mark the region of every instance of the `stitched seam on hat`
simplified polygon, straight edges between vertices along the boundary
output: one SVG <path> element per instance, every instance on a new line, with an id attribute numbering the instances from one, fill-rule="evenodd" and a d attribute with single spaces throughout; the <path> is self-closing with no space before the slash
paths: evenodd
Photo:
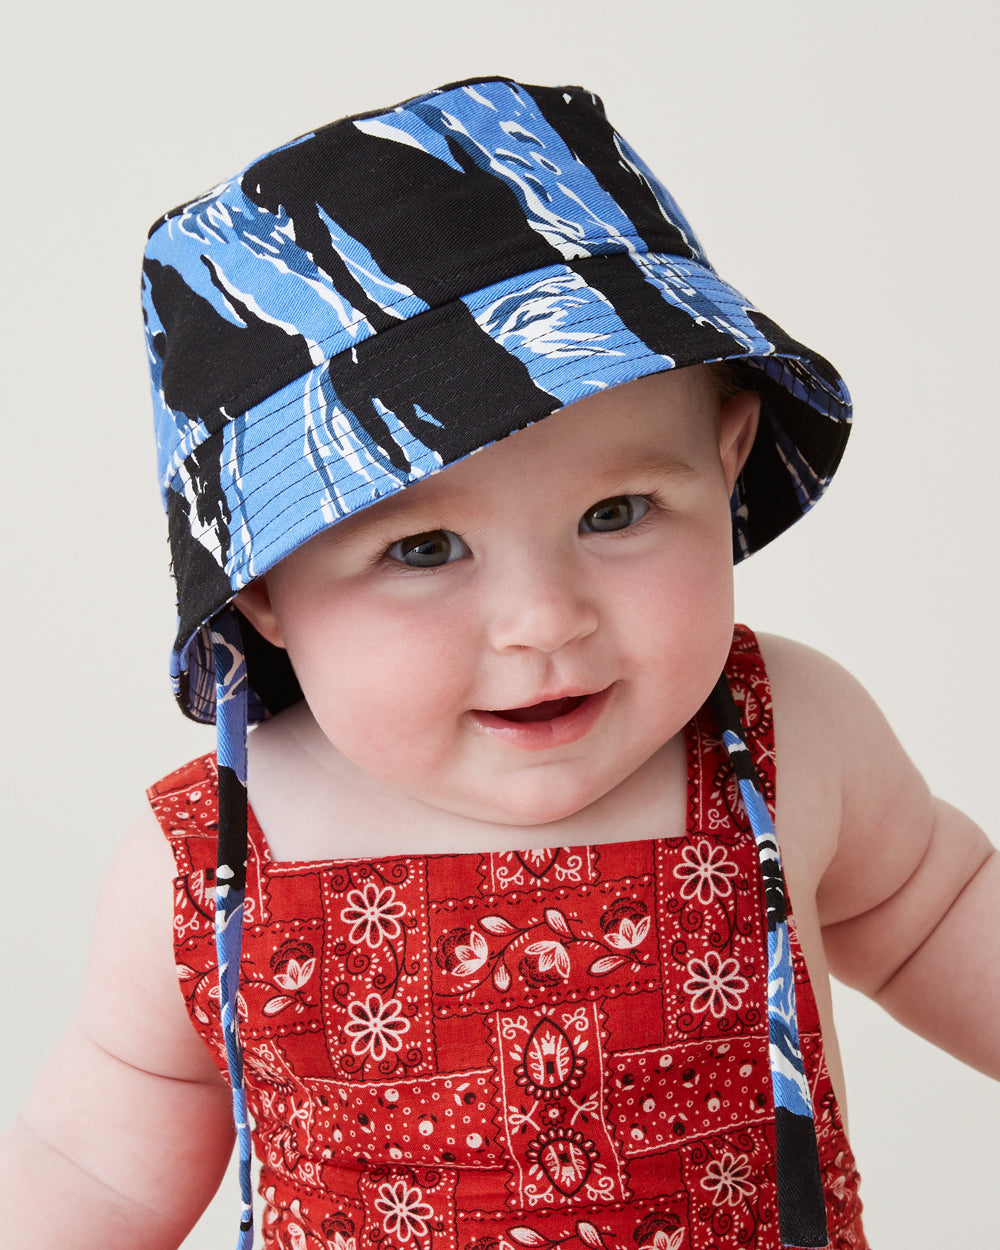
<path id="1" fill-rule="evenodd" d="M 218 431 L 209 429 L 202 420 L 196 427 L 188 430 L 171 453 L 169 464 L 160 488 L 167 491 L 184 460 Z M 611 252 L 599 253 L 597 257 L 626 256 L 630 259 L 637 255 L 645 256 L 659 264 L 672 264 L 680 267 L 689 266 L 700 272 L 708 272 L 705 267 L 692 258 L 678 257 L 671 253 L 651 252 L 643 248 L 636 251 L 621 249 Z M 525 272 L 521 276 L 527 279 L 525 287 L 545 280 L 545 276 L 555 276 L 559 273 L 576 273 L 566 261 L 554 261 L 551 265 Z M 508 278 L 499 280 L 489 286 L 443 302 L 404 319 L 397 324 L 402 325 L 429 311 L 436 311 L 455 303 L 464 303 L 469 296 L 481 294 L 512 280 Z M 358 338 L 312 368 L 318 368 L 328 364 L 344 352 L 349 351 L 379 334 L 398 328 L 392 324 L 381 331 L 374 330 Z M 220 411 L 230 406 L 239 407 L 252 388 L 248 385 L 218 404 Z M 320 347 L 363 323 L 367 318 L 360 314 L 358 318 L 337 332 L 315 341 L 316 346 Z M 411 292 L 409 296 L 402 297 L 397 303 L 384 306 L 388 309 L 397 309 L 409 299 L 419 298 Z M 225 414 L 230 422 L 251 409 L 242 408 L 235 415 Z M 740 301 L 734 301 L 734 305 L 744 309 L 752 306 L 741 297 Z M 461 277 L 472 272 L 471 268 L 456 271 L 456 276 Z M 284 386 L 291 386 L 297 379 L 292 378 Z M 597 240 L 583 240 L 580 245 L 592 243 Z M 636 265 L 640 273 L 648 281 L 640 266 Z M 730 289 L 716 277 L 724 289 Z M 308 376 L 308 371 L 297 377 Z M 577 258 L 577 259 L 592 259 L 596 257 Z M 636 237 L 636 241 L 644 243 Z"/>
<path id="2" fill-rule="evenodd" d="M 575 259 L 598 259 L 615 256 L 626 256 L 631 260 L 636 256 L 644 256 L 659 264 L 673 264 L 689 275 L 694 271 L 709 273 L 726 290 L 731 290 L 713 271 L 693 258 L 646 250 L 644 241 L 636 236 L 621 236 L 644 245 L 635 251 L 624 248 Z M 168 489 L 182 462 L 218 431 L 209 429 L 203 420 L 188 430 L 172 452 L 160 489 Z M 567 261 L 554 261 L 551 265 L 523 273 L 522 277 L 530 280 L 525 286 L 545 280 L 545 275 L 555 276 L 560 272 L 575 273 Z M 512 280 L 508 278 L 432 306 L 400 321 L 399 326 L 429 311 L 435 311 L 454 303 L 464 303 L 469 296 L 483 293 Z M 379 334 L 394 330 L 397 325 L 390 325 L 380 331 L 374 330 L 356 339 L 312 368 L 321 367 L 345 352 L 349 351 Z M 355 320 L 314 343 L 319 347 L 362 325 L 367 319 L 362 313 Z M 253 387 L 247 385 L 218 404 L 220 411 L 232 406 L 239 407 Z M 387 310 L 398 310 L 408 299 L 421 298 L 412 293 L 395 303 L 383 306 Z M 733 306 L 745 309 L 754 305 L 741 297 Z M 243 415 L 250 409 L 242 408 L 236 415 L 225 414 L 229 421 Z M 468 268 L 455 271 L 455 276 L 462 277 L 474 271 Z M 588 246 L 601 240 L 581 240 L 581 246 Z M 284 386 L 292 385 L 297 379 L 292 377 Z M 636 265 L 639 272 L 648 281 L 640 266 Z M 307 377 L 308 372 L 297 376 Z"/>
<path id="3" fill-rule="evenodd" d="M 295 489 L 303 483 L 319 476 L 316 468 L 303 459 L 305 470 L 300 476 L 290 480 L 282 473 L 273 473 L 240 498 L 242 513 L 249 519 L 254 516 L 252 500 L 262 492 L 267 491 L 273 482 L 283 479 L 285 483 L 280 493 L 284 494 Z M 284 425 L 275 431 L 273 438 L 282 440 L 273 452 L 255 466 L 255 470 L 259 471 L 278 457 L 281 453 L 304 437 L 305 432 L 300 425 L 291 426 Z M 339 492 L 340 497 L 349 502 L 354 496 L 366 493 L 371 489 L 370 484 L 362 483 Z M 242 563 L 241 557 L 248 550 L 245 542 L 237 546 L 230 546 L 228 564 L 235 567 Z M 292 525 L 283 530 L 280 535 L 269 540 L 262 546 L 254 546 L 255 554 L 262 554 L 296 526 Z M 726 357 L 735 360 L 797 360 L 799 357 L 757 356 L 737 356 Z M 420 440 L 411 431 L 407 431 L 409 439 L 399 445 L 404 452 Z M 216 557 L 222 553 L 222 543 L 204 548 Z M 560 370 L 558 366 L 539 372 L 538 377 L 544 378 Z M 296 396 L 285 408 L 294 406 L 302 400 L 303 396 Z M 407 356 L 405 363 L 410 363 L 423 357 L 419 355 Z M 834 420 L 844 420 L 829 412 L 824 414 L 816 410 L 819 415 L 825 415 Z M 276 517 L 295 505 L 294 498 L 287 507 L 277 512 Z M 334 479 L 326 483 L 326 488 L 332 491 L 336 483 Z M 557 398 L 553 397 L 556 407 L 561 406 Z M 668 366 L 662 371 L 668 371 Z"/>
<path id="4" fill-rule="evenodd" d="M 171 460 L 170 473 L 163 488 L 168 489 L 191 454 L 213 437 L 223 437 L 230 427 L 231 423 L 244 417 L 244 412 L 232 418 L 224 428 L 209 431 L 202 422 L 199 429 L 204 431 L 204 436 L 191 444 L 189 449 L 183 456 L 179 455 L 180 445 Z M 312 386 L 297 393 L 284 404 L 270 411 L 267 417 L 272 418 L 289 408 L 296 407 L 309 397 L 321 389 L 323 384 L 323 377 L 319 376 Z M 398 365 L 404 369 L 416 362 L 425 360 L 426 352 L 417 350 L 400 356 L 394 362 L 394 366 Z M 607 316 L 609 305 L 602 304 L 599 311 L 574 321 L 575 326 L 584 327 L 596 320 L 602 320 Z M 295 385 L 296 381 L 307 377 L 319 369 L 325 370 L 336 357 L 334 357 L 288 383 L 282 389 Z M 400 378 L 398 368 L 394 380 L 397 385 L 411 380 L 415 375 L 411 370 Z M 564 366 L 557 365 L 539 371 L 538 376 L 543 378 L 554 372 L 559 372 Z M 283 426 L 275 433 L 276 438 L 287 427 Z M 623 325 L 622 330 L 626 333 L 632 333 Z M 261 441 L 260 447 L 264 445 L 269 439 Z M 486 336 L 492 338 L 487 331 L 482 330 Z M 347 410 L 347 405 L 341 401 L 343 407 Z M 516 361 L 517 356 L 509 353 Z M 267 464 L 266 458 L 260 464 Z M 279 454 L 281 447 L 273 455 Z M 656 354 L 649 349 L 652 356 Z M 281 444 L 282 448 L 288 444 Z"/>
<path id="5" fill-rule="evenodd" d="M 262 447 L 273 438 L 281 440 L 271 454 L 259 461 L 255 468 L 258 472 L 296 442 L 305 437 L 306 431 L 296 418 L 296 422 L 293 426 L 283 425 L 258 445 Z M 831 385 L 810 371 L 809 376 L 810 382 L 807 388 L 816 399 L 822 398 L 841 410 L 845 406 L 843 398 L 832 390 Z M 713 300 L 712 302 L 720 315 L 727 315 L 731 309 L 743 309 L 753 306 L 726 284 L 716 277 L 720 287 L 719 293 L 729 297 L 725 302 Z M 273 482 L 279 479 L 283 475 L 275 473 L 266 478 L 240 499 L 241 512 L 248 518 L 254 516 L 252 502 L 253 498 L 261 492 L 267 490 Z M 650 258 L 674 266 L 683 274 L 688 268 L 702 272 L 703 268 L 698 262 L 664 253 L 646 253 Z M 295 407 L 321 388 L 323 383 L 323 376 L 318 376 L 313 386 L 291 397 L 287 403 L 269 413 L 268 417 L 273 419 L 285 409 Z M 407 354 L 394 363 L 397 366 L 402 365 L 405 371 L 403 378 L 399 378 L 397 369 L 397 381 L 405 382 L 414 376 L 412 370 L 405 368 L 425 359 L 425 352 L 416 351 Z M 719 358 L 738 359 L 759 362 L 758 367 L 763 367 L 765 361 L 771 361 L 775 363 L 786 358 L 772 349 L 772 355 L 745 353 Z M 590 314 L 580 318 L 573 323 L 574 327 L 583 328 L 595 320 L 603 320 L 610 307 L 613 311 L 613 305 L 602 303 Z M 316 468 L 303 461 L 306 466 L 306 471 L 293 481 L 287 481 L 281 492 L 283 494 L 298 487 L 304 482 L 319 476 Z M 530 375 L 539 384 L 552 375 L 562 372 L 565 368 L 565 362 L 557 362 L 547 366 L 543 366 Z M 230 546 L 227 564 L 234 569 L 244 562 L 243 557 L 248 549 L 245 542 L 236 547 Z M 342 498 L 350 502 L 356 495 L 370 492 L 371 484 L 361 483 L 338 492 Z M 262 554 L 281 541 L 296 525 L 291 525 L 262 545 L 255 548 L 255 554 Z M 565 270 L 564 266 L 553 265 L 546 270 L 531 271 L 537 276 L 534 281 L 544 281 L 545 272 Z M 409 438 L 405 443 L 400 444 L 403 450 L 420 441 L 411 431 L 407 431 Z M 217 543 L 212 547 L 205 546 L 205 550 L 217 557 L 221 555 L 223 544 Z M 843 416 L 837 416 L 828 407 L 825 413 L 814 406 L 814 410 L 835 420 L 843 420 Z M 225 429 L 215 431 L 201 440 L 203 442 L 214 435 L 224 438 L 226 433 Z M 277 518 L 294 505 L 294 498 L 285 509 L 281 509 L 276 515 Z M 335 486 L 335 479 L 326 483 L 326 489 L 333 491 Z M 627 334 L 631 333 L 623 323 L 622 330 Z M 733 340 L 735 346 L 742 346 L 737 338 Z M 790 361 L 801 359 L 798 357 L 786 357 Z M 313 368 L 324 368 L 329 362 Z M 559 401 L 554 397 L 556 407 L 560 406 Z M 350 411 L 345 404 L 341 401 L 345 411 Z M 658 355 L 646 347 L 652 356 Z M 510 353 L 513 359 L 518 359 L 514 353 Z M 410 483 L 404 481 L 400 488 Z M 447 307 L 446 303 L 438 307 Z M 294 380 L 287 385 L 294 385 Z M 808 362 L 803 358 L 803 364 Z M 303 373 L 303 378 L 309 375 Z M 461 301 L 450 301 L 456 303 Z"/>
<path id="6" fill-rule="evenodd" d="M 266 558 L 266 553 L 275 546 L 281 544 L 284 538 L 308 518 L 300 516 L 291 524 L 285 526 L 279 533 L 270 535 L 265 541 L 261 541 L 263 534 L 258 534 L 257 540 L 249 545 L 245 542 L 230 547 L 227 564 L 234 569 L 244 567 L 247 551 L 252 549 L 254 556 Z M 277 511 L 266 528 L 271 529 L 280 517 L 294 507 L 300 498 L 297 488 L 304 482 L 319 479 L 315 467 L 307 467 L 306 471 L 293 480 L 285 479 L 280 494 L 294 493 L 287 506 Z M 336 492 L 339 498 L 345 502 L 348 516 L 352 511 L 352 502 L 355 497 L 368 494 L 371 489 L 371 483 L 356 483 Z M 251 496 L 266 488 L 273 482 L 281 479 L 282 475 L 276 473 L 261 483 L 242 499 L 244 505 Z M 324 489 L 332 494 L 336 487 L 336 480 L 324 482 Z M 211 548 L 205 548 L 216 556 L 221 555 L 222 547 L 220 543 Z M 282 444 L 282 450 L 302 436 L 297 430 L 295 437 Z M 419 441 L 415 436 L 411 436 L 409 442 L 401 445 L 405 452 L 407 447 Z M 399 483 L 396 489 L 405 489 L 411 482 L 406 481 Z M 317 489 L 313 494 L 314 501 L 322 493 Z M 244 513 L 249 518 L 253 513 L 244 508 Z M 283 427 L 279 434 L 288 432 L 288 427 Z M 799 360 L 797 356 L 780 359 Z M 755 358 L 731 357 L 737 360 Z M 387 492 L 385 497 L 396 492 Z M 764 359 L 779 359 L 774 357 Z"/>
<path id="7" fill-rule="evenodd" d="M 306 431 L 302 425 L 296 423 L 293 427 L 283 424 L 270 435 L 256 444 L 259 450 L 277 438 L 282 440 L 273 451 L 258 460 L 254 467 L 258 472 L 279 455 L 296 440 L 305 437 Z M 291 398 L 287 403 L 269 413 L 271 418 L 290 408 L 298 407 L 304 400 L 321 389 L 323 384 L 323 379 L 319 379 L 315 385 Z M 558 362 L 529 373 L 533 381 L 538 382 L 565 371 L 565 362 Z M 779 360 L 777 354 L 766 356 L 762 353 L 755 355 L 738 352 L 718 358 L 740 361 Z M 425 359 L 426 352 L 414 352 L 400 358 L 394 364 L 404 367 Z M 240 498 L 245 505 L 275 478 L 271 477 L 266 479 Z M 405 384 L 415 376 L 411 370 L 401 376 L 398 368 L 394 378 L 395 384 Z M 666 363 L 669 358 L 648 348 L 649 358 L 658 358 L 664 361 L 664 372 L 675 366 Z M 603 309 L 601 313 L 578 320 L 575 325 L 584 327 L 592 321 L 602 319 L 604 314 Z M 351 412 L 347 404 L 338 397 L 338 401 L 346 414 Z M 818 388 L 814 386 L 813 391 L 822 389 L 836 401 L 837 395 L 831 395 L 828 388 Z M 410 443 L 417 442 L 417 436 L 411 431 L 407 431 L 410 435 Z M 614 351 L 610 349 L 604 354 L 608 357 L 615 357 Z M 623 363 L 629 358 L 623 354 L 619 357 Z M 218 436 L 224 436 L 226 431 L 215 431 Z M 623 326 L 623 331 L 629 334 L 628 327 Z M 519 360 L 514 354 L 510 353 L 512 359 Z M 285 437 L 290 431 L 294 437 Z M 552 396 L 558 405 L 559 398 Z M 732 340 L 738 348 L 737 340 Z M 790 357 L 787 359 L 800 359 L 797 357 Z"/>
<path id="8" fill-rule="evenodd" d="M 420 374 L 407 367 L 426 359 L 426 352 L 417 350 L 398 357 L 394 361 L 394 385 L 405 384 Z M 311 387 L 295 394 L 284 404 L 268 412 L 268 419 L 272 419 L 288 409 L 297 408 L 302 402 L 322 389 L 324 379 L 321 375 Z M 529 371 L 532 380 L 537 382 L 564 371 L 566 367 L 565 362 L 559 362 L 538 369 L 534 372 Z M 575 327 L 585 327 L 595 321 L 603 321 L 608 312 L 608 305 L 602 305 L 599 310 L 574 322 Z M 259 469 L 280 454 L 293 440 L 284 441 L 270 454 L 261 459 L 255 467 Z M 258 447 L 263 447 L 274 438 L 281 438 L 289 429 L 289 425 L 283 425 L 258 443 Z M 242 497 L 244 504 L 267 485 L 268 479 Z M 224 438 L 230 427 L 229 426 L 213 431 L 208 437 L 217 437 Z M 168 483 L 168 488 L 177 475 L 178 470 L 189 457 L 185 456 L 177 465 Z M 658 357 L 663 359 L 665 369 L 670 368 L 666 363 L 667 358 L 647 347 L 649 357 Z M 305 429 L 298 424 L 292 427 L 296 438 L 304 437 Z M 620 333 L 630 335 L 634 339 L 634 334 L 623 324 Z M 343 400 L 338 399 L 345 412 L 351 411 Z M 610 357 L 615 355 L 613 349 L 609 349 L 603 354 Z M 513 360 L 518 361 L 518 357 L 511 351 L 509 354 Z M 209 439 L 202 440 L 197 444 L 198 448 Z M 628 357 L 623 353 L 620 358 L 625 361 Z M 325 364 L 315 368 L 326 368 Z M 288 386 L 295 385 L 293 380 Z M 484 330 L 487 337 L 492 337 Z"/>
<path id="9" fill-rule="evenodd" d="M 589 257 L 573 258 L 578 260 L 620 255 L 629 256 L 637 254 L 663 256 L 671 256 L 671 253 L 650 253 L 646 247 L 645 241 L 637 235 L 621 235 L 612 239 L 606 238 L 588 238 L 572 242 L 577 246 L 584 247 L 613 243 L 617 244 L 618 240 L 639 245 L 639 247 L 616 246 L 611 250 L 594 253 Z M 367 316 L 356 309 L 351 301 L 345 297 L 344 302 L 348 304 L 357 315 L 355 320 L 349 322 L 321 338 L 312 341 L 316 347 L 323 348 L 327 344 L 349 333 L 357 327 L 363 326 L 368 320 Z M 221 411 L 231 407 L 242 409 L 235 415 L 240 415 L 246 410 L 241 408 L 247 396 L 256 388 L 250 383 L 212 403 Z M 427 311 L 434 311 L 451 303 L 463 301 L 466 296 L 489 290 L 519 275 L 515 273 L 509 278 L 501 278 L 485 287 L 460 295 L 450 297 L 428 307 L 412 315 L 418 316 Z M 392 324 L 380 331 L 374 329 L 369 333 L 355 339 L 328 358 L 332 358 L 379 334 L 395 328 Z M 428 302 L 411 291 L 409 295 L 401 297 L 397 302 L 377 305 L 386 313 L 390 314 L 403 306 L 407 301 L 416 298 Z M 551 265 L 524 272 L 534 274 L 544 274 L 548 271 L 569 268 L 569 261 L 554 259 Z M 478 269 L 467 267 L 449 271 L 450 280 L 462 279 L 470 275 L 478 273 Z M 297 338 L 302 342 L 307 342 L 302 334 L 297 334 Z M 399 324 L 413 318 L 405 316 Z M 339 295 L 343 295 L 337 288 L 331 287 Z M 690 258 L 678 257 L 677 260 L 690 260 Z M 200 445 L 199 441 L 194 441 L 193 447 Z M 378 302 L 372 299 L 373 304 Z"/>
<path id="10" fill-rule="evenodd" d="M 194 437 L 186 436 L 184 441 L 178 445 L 171 457 L 169 469 L 163 485 L 163 489 L 169 489 L 172 482 L 184 461 L 199 447 L 212 436 L 219 434 L 220 430 L 208 431 L 203 422 L 199 425 L 197 433 L 202 433 L 202 437 Z M 748 308 L 753 308 L 752 304 L 741 296 L 736 298 L 740 294 L 716 277 L 724 294 L 732 294 L 728 307 L 718 303 L 714 304 L 721 315 L 727 315 L 731 309 L 737 308 L 744 311 Z M 704 272 L 704 267 L 699 265 L 696 261 L 692 261 L 685 258 L 679 258 L 667 253 L 643 253 L 657 263 L 681 266 L 687 265 L 700 272 Z M 604 317 L 609 307 L 620 317 L 613 305 L 609 301 L 600 303 L 600 312 L 595 312 L 589 316 L 583 317 L 574 322 L 574 326 L 585 327 L 592 321 Z M 315 386 L 298 394 L 283 407 L 287 407 L 298 403 L 319 388 L 319 382 Z M 401 358 L 400 363 L 404 365 L 408 364 L 415 360 L 423 359 L 423 353 L 418 352 Z M 544 269 L 530 272 L 536 275 L 543 275 L 552 270 L 566 269 L 566 266 L 553 265 Z M 560 366 L 556 365 L 548 369 L 541 369 L 538 376 L 543 378 L 560 370 Z M 312 369 L 325 368 L 343 352 L 338 352 L 326 361 L 313 367 Z M 425 311 L 436 311 L 453 303 L 464 303 L 464 298 L 447 302 Z M 367 335 L 364 339 L 360 339 L 349 347 L 345 348 L 346 352 L 374 335 Z M 245 412 L 230 418 L 230 422 L 246 415 Z M 420 313 L 406 320 L 411 322 L 424 313 Z M 291 379 L 285 386 L 292 386 L 298 379 Z M 299 374 L 299 378 L 307 377 L 309 373 Z M 543 281 L 544 277 L 540 276 L 533 281 Z M 274 414 L 281 412 L 282 408 L 274 409 Z M 623 329 L 629 333 L 628 328 L 623 322 Z M 475 318 L 476 314 L 470 309 L 470 314 Z M 641 266 L 637 266 L 638 271 L 642 274 Z M 187 446 L 187 450 L 182 453 L 183 446 Z M 727 333 L 727 331 L 719 329 L 721 333 Z M 481 294 L 477 291 L 470 294 Z M 390 330 L 397 327 L 386 327 Z M 645 281 L 650 280 L 643 275 Z M 482 288 L 483 292 L 490 288 Z M 526 282 L 526 286 L 531 284 Z"/>

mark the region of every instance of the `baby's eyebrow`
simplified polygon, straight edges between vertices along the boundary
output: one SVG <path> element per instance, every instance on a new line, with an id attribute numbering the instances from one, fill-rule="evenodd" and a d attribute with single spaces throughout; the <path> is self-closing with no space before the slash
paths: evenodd
<path id="1" fill-rule="evenodd" d="M 350 537 L 367 542 L 395 541 L 403 534 L 416 531 L 412 526 L 422 531 L 434 528 L 435 523 L 433 519 L 442 507 L 441 501 L 433 499 L 408 499 L 404 492 L 379 501 L 370 508 L 355 514 L 350 519 Z"/>
<path id="2" fill-rule="evenodd" d="M 626 483 L 637 474 L 653 474 L 671 479 L 683 480 L 697 475 L 697 470 L 685 462 L 671 457 L 654 454 L 616 457 L 614 463 L 606 468 L 596 479 L 598 483 Z"/>

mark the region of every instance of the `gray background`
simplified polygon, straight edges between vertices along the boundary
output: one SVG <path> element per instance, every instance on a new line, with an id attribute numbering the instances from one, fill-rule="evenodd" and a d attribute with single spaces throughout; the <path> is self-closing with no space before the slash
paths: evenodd
<path id="1" fill-rule="evenodd" d="M 10 6 L 4 23 L 3 368 L 4 750 L 2 1119 L 11 1115 L 74 1006 L 101 868 L 151 780 L 211 745 L 211 734 L 186 723 L 171 703 L 165 671 L 174 617 L 157 495 L 137 291 L 144 230 L 159 213 L 228 175 L 265 149 L 344 113 L 380 106 L 449 79 L 500 72 L 543 83 L 582 83 L 602 93 L 612 118 L 679 198 L 720 271 L 787 328 L 839 364 L 856 398 L 857 427 L 836 484 L 820 509 L 737 575 L 740 618 L 826 649 L 867 683 L 933 786 L 995 832 L 995 555 L 997 200 L 994 91 L 998 12 L 991 3 L 700 3 L 523 3 L 236 4 L 50 3 Z M 855 993 L 837 993 L 854 1146 L 864 1175 L 869 1235 L 880 1249 L 994 1244 L 1000 1088 L 905 1033 Z M 232 1243 L 236 1199 L 230 1187 L 185 1245 L 213 1250 Z"/>

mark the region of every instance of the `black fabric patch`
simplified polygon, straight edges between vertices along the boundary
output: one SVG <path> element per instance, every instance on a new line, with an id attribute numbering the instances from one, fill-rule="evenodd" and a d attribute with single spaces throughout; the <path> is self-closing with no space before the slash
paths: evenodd
<path id="1" fill-rule="evenodd" d="M 252 624 L 236 609 L 236 616 L 243 644 L 248 686 L 270 713 L 274 714 L 302 699 L 302 691 L 286 651 L 274 645 L 262 637 Z"/>
<path id="2" fill-rule="evenodd" d="M 264 321 L 228 293 L 226 297 L 247 325 L 242 329 L 222 317 L 183 281 L 175 269 L 148 258 L 143 265 L 156 312 L 170 333 L 157 338 L 155 346 L 161 353 L 163 395 L 168 407 L 195 422 L 202 419 L 211 433 L 223 427 L 228 417 L 242 413 L 313 367 L 306 341 Z M 213 284 L 219 285 L 212 273 Z"/>
<path id="3" fill-rule="evenodd" d="M 768 424 L 782 427 L 810 464 L 823 476 L 831 476 L 841 458 L 850 432 L 850 423 L 824 417 L 795 398 L 778 383 L 758 372 L 748 385 L 760 393 L 762 402 L 761 427 L 741 474 L 747 497 L 753 501 L 747 520 L 747 537 L 752 550 L 758 550 L 803 516 L 804 509 Z"/>
<path id="4" fill-rule="evenodd" d="M 784 1246 L 821 1249 L 828 1245 L 825 1202 L 814 1125 L 809 1117 L 797 1115 L 782 1107 L 775 1107 L 777 1180 L 779 1200 L 779 1222 L 781 1241 Z"/>
<path id="5" fill-rule="evenodd" d="M 191 534 L 191 520 L 187 498 L 170 489 L 167 493 L 168 535 L 181 615 L 178 624 L 178 645 L 182 645 L 204 621 L 231 597 L 232 591 L 223 567 L 224 555 L 216 558 Z M 218 482 L 218 456 L 216 456 L 213 477 L 211 456 L 204 457 L 209 471 L 202 480 L 197 508 L 201 524 L 210 513 L 219 533 L 223 552 L 227 551 L 229 543 L 228 510 Z M 195 456 L 205 450 L 204 445 Z"/>
<path id="6" fill-rule="evenodd" d="M 708 323 L 696 321 L 686 312 L 670 304 L 644 276 L 638 267 L 624 256 L 616 255 L 587 258 L 573 262 L 572 267 L 590 285 L 607 297 L 626 326 L 653 351 L 671 357 L 678 367 L 727 356 L 742 348 L 729 334 Z"/>
<path id="7" fill-rule="evenodd" d="M 840 382 L 839 375 L 830 363 L 816 353 L 810 351 L 789 335 L 776 323 L 757 309 L 747 308 L 747 316 L 762 334 L 775 345 L 777 354 L 807 358 L 814 372 L 830 384 L 835 389 L 839 389 Z"/>
<path id="8" fill-rule="evenodd" d="M 370 302 L 352 277 L 346 288 L 340 285 L 346 270 L 330 243 L 329 231 L 317 212 L 321 208 L 341 229 L 367 247 L 382 271 L 407 287 L 433 307 L 516 274 L 561 262 L 561 254 L 529 225 L 512 187 L 478 166 L 455 139 L 447 144 L 463 173 L 416 147 L 367 135 L 352 123 L 334 123 L 301 143 L 265 157 L 244 174 L 240 184 L 246 195 L 273 211 L 282 204 L 295 221 L 296 241 L 311 252 L 317 264 L 331 274 L 338 288 L 357 293 L 357 305 L 379 329 L 399 323 Z M 364 177 L 341 175 L 344 169 L 366 172 Z"/>
<path id="9" fill-rule="evenodd" d="M 233 874 L 227 883 L 232 890 L 240 891 L 245 889 L 247 844 L 246 839 L 248 805 L 246 788 L 233 769 L 225 765 L 218 765 L 219 822 L 218 863 L 229 867 Z"/>
<path id="10" fill-rule="evenodd" d="M 526 367 L 481 330 L 468 308 L 459 301 L 414 318 L 390 332 L 359 344 L 355 351 L 342 353 L 329 363 L 329 376 L 337 396 L 354 414 L 375 442 L 387 452 L 396 468 L 406 472 L 410 467 L 388 430 L 373 401 L 390 409 L 423 444 L 440 454 L 447 465 L 478 448 L 546 416 L 561 405 L 552 395 L 535 385 Z M 442 426 L 424 420 L 416 410 L 416 404 Z"/>

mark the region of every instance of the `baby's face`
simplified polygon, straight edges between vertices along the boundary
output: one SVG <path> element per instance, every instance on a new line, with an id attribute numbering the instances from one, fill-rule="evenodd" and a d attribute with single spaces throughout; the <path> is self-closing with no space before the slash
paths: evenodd
<path id="1" fill-rule="evenodd" d="M 313 716 L 329 744 L 369 775 L 433 807 L 503 824 L 541 824 L 578 812 L 622 782 L 680 730 L 704 700 L 725 663 L 733 625 L 729 494 L 754 432 L 756 398 L 739 394 L 722 409 L 704 369 L 654 376 L 595 395 L 417 484 L 307 543 L 244 593 L 240 604 L 266 637 L 287 648 Z"/>

